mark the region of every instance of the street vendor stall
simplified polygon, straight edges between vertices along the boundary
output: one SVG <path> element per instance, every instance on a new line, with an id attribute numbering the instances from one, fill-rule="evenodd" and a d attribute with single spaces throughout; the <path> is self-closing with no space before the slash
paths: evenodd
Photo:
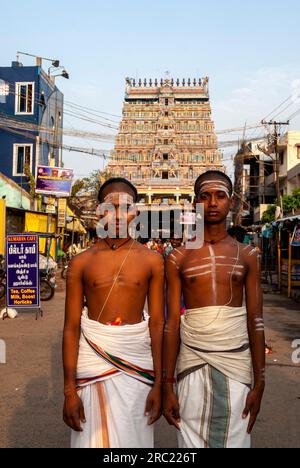
<path id="1" fill-rule="evenodd" d="M 87 235 L 87 232 L 81 221 L 68 206 L 67 208 L 67 218 L 66 231 L 68 235 L 69 233 L 69 243 L 71 243 L 71 245 L 76 244 L 81 244 L 82 246 L 85 244 L 85 240 Z"/>
<path id="2" fill-rule="evenodd" d="M 278 231 L 278 265 L 279 287 L 280 289 L 287 288 L 288 296 L 290 299 L 293 295 L 296 299 L 300 297 L 300 215 L 277 220 L 276 223 L 276 227 Z"/>

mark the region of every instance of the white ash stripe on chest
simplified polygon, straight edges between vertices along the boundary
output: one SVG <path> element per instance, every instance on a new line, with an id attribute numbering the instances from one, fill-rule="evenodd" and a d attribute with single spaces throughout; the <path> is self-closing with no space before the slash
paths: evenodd
<path id="1" fill-rule="evenodd" d="M 214 269 L 214 267 L 222 267 L 231 268 L 235 267 L 235 269 L 245 270 L 244 269 L 246 268 L 242 265 L 238 265 L 236 266 L 233 264 L 225 264 L 219 263 L 212 261 L 211 263 L 207 263 L 203 265 L 199 265 L 199 266 L 188 269 L 183 272 L 183 274 L 187 274 L 189 273 L 196 272 L 203 269 L 208 268 Z M 218 269 L 216 268 L 215 268 L 216 270 Z"/>
<path id="2" fill-rule="evenodd" d="M 216 300 L 217 296 L 217 290 L 216 267 L 216 258 L 214 249 L 212 245 L 210 245 L 209 248 L 210 253 L 211 257 L 212 276 L 212 289 L 214 300 Z"/>

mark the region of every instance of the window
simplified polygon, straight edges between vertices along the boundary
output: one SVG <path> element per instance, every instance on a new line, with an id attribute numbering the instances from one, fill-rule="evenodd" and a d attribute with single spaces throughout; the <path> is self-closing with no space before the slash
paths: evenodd
<path id="1" fill-rule="evenodd" d="M 279 156 L 280 160 L 280 165 L 283 165 L 284 163 L 284 152 L 280 152 Z"/>
<path id="2" fill-rule="evenodd" d="M 15 114 L 34 114 L 34 83 L 16 83 L 16 97 Z"/>
<path id="3" fill-rule="evenodd" d="M 4 80 L 0 79 L 0 104 L 5 104 L 6 102 L 6 98 L 9 94 L 10 90 L 9 89 L 9 83 L 6 83 Z"/>
<path id="4" fill-rule="evenodd" d="M 169 144 L 169 140 L 168 139 L 164 139 L 164 145 L 168 145 Z"/>
<path id="5" fill-rule="evenodd" d="M 162 179 L 164 180 L 168 180 L 169 179 L 169 175 L 168 172 L 163 172 L 162 175 Z"/>
<path id="6" fill-rule="evenodd" d="M 169 104 L 169 100 L 167 97 L 165 100 L 165 106 L 168 106 Z"/>
<path id="7" fill-rule="evenodd" d="M 28 144 L 21 145 L 15 144 L 14 147 L 14 160 L 13 175 L 16 176 L 21 176 L 25 175 L 25 166 L 29 166 L 31 172 L 32 168 L 32 159 L 33 145 L 31 144 L 26 145 Z"/>
<path id="8" fill-rule="evenodd" d="M 167 154 L 163 154 L 163 159 L 164 161 L 168 161 L 169 159 L 169 155 Z"/>

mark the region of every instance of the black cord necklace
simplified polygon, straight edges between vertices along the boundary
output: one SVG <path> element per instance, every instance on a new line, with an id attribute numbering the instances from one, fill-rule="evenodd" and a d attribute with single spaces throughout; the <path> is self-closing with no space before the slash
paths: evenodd
<path id="1" fill-rule="evenodd" d="M 109 242 L 106 237 L 105 239 L 104 237 L 104 241 L 110 249 L 114 251 L 118 250 L 132 240 L 131 238 L 127 239 L 122 243 L 118 245 L 118 244 L 115 243 L 111 244 Z"/>
<path id="2" fill-rule="evenodd" d="M 228 237 L 228 234 L 226 234 L 226 236 L 218 240 L 208 240 L 204 239 L 204 242 L 209 244 L 214 245 L 224 240 Z"/>

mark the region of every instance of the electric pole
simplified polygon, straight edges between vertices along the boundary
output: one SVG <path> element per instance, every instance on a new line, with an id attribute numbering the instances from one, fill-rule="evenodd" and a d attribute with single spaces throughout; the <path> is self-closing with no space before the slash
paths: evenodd
<path id="1" fill-rule="evenodd" d="M 278 145 L 280 134 L 280 127 L 283 126 L 288 126 L 290 125 L 290 121 L 284 122 L 279 122 L 272 120 L 269 122 L 264 121 L 260 122 L 264 125 L 273 126 L 274 130 L 272 135 L 273 142 L 275 149 L 275 172 L 276 182 L 275 180 L 276 185 L 277 207 L 278 205 L 282 211 L 282 199 L 280 189 L 280 161 L 278 149 Z"/>

